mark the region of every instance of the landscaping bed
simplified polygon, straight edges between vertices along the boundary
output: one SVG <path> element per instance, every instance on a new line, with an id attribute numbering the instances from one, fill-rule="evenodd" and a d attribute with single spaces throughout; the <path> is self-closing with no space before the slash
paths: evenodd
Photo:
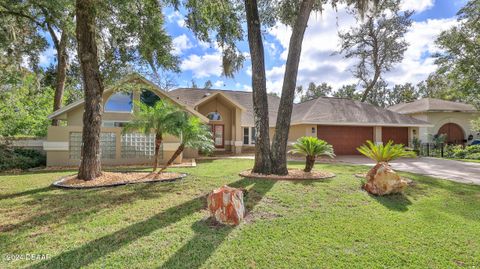
<path id="1" fill-rule="evenodd" d="M 96 178 L 95 180 L 89 180 L 87 181 L 78 179 L 76 175 L 72 175 L 63 177 L 59 180 L 52 184 L 57 187 L 68 188 L 75 188 L 77 189 L 86 188 L 109 187 L 122 185 L 140 183 L 155 182 L 159 182 L 163 181 L 165 182 L 174 181 L 185 177 L 186 174 L 170 172 L 166 172 L 158 174 L 157 173 L 139 172 L 103 172 L 101 176 Z"/>
<path id="2" fill-rule="evenodd" d="M 315 180 L 326 179 L 335 177 L 335 174 L 330 172 L 324 171 L 317 171 L 315 170 L 311 172 L 305 172 L 300 169 L 288 169 L 288 175 L 278 176 L 280 175 L 269 175 L 254 173 L 251 172 L 251 170 L 246 170 L 238 174 L 246 178 L 260 179 L 283 180 Z"/>

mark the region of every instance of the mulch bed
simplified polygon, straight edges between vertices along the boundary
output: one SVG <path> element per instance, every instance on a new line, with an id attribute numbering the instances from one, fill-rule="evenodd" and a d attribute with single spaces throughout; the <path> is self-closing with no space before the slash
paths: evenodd
<path id="1" fill-rule="evenodd" d="M 284 180 L 313 180 L 326 179 L 335 177 L 334 173 L 323 171 L 319 171 L 305 172 L 300 169 L 288 169 L 288 175 L 281 176 L 277 175 L 267 175 L 255 173 L 252 173 L 251 170 L 247 170 L 240 173 L 239 176 L 247 178 L 258 179 Z"/>
<path id="2" fill-rule="evenodd" d="M 53 183 L 53 186 L 64 188 L 81 189 L 87 188 L 110 187 L 130 184 L 141 183 L 164 182 L 169 182 L 177 180 L 184 178 L 186 174 L 170 172 L 164 172 L 159 174 L 146 172 L 102 172 L 102 176 L 95 178 L 97 179 L 87 181 L 78 179 L 76 174 L 67 176 L 61 178 L 57 181 Z"/>

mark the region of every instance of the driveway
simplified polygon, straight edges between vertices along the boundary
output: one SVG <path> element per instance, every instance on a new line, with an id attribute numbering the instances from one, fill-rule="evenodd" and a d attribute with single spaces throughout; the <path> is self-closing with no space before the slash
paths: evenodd
<path id="1" fill-rule="evenodd" d="M 462 183 L 473 184 L 480 185 L 480 163 L 472 163 L 450 160 L 425 157 L 410 159 L 401 159 L 391 162 L 393 169 L 400 171 L 411 172 L 454 181 Z M 356 164 L 369 165 L 371 166 L 375 163 L 369 159 L 362 156 L 338 156 L 335 160 L 342 162 Z"/>

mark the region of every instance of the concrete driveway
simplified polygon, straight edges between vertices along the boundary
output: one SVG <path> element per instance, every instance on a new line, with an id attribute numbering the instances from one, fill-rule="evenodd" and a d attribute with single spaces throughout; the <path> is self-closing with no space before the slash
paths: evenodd
<path id="1" fill-rule="evenodd" d="M 426 157 L 420 157 L 422 158 L 408 159 L 401 159 L 390 162 L 394 170 L 416 173 L 463 183 L 480 185 L 480 163 L 472 163 Z M 369 159 L 362 156 L 339 156 L 335 159 L 341 162 L 373 166 L 374 162 Z"/>

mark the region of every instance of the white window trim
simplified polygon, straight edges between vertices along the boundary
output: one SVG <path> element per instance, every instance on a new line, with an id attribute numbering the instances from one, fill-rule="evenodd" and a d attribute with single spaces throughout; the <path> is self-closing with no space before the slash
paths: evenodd
<path id="1" fill-rule="evenodd" d="M 252 126 L 242 126 L 242 144 L 246 146 L 255 146 L 255 143 L 252 143 L 252 128 L 256 128 Z M 244 132 L 243 134 L 244 128 L 248 128 L 248 136 L 249 142 L 248 144 L 244 144 L 243 142 Z"/>
<path id="2" fill-rule="evenodd" d="M 102 120 L 101 127 L 108 128 L 124 128 L 122 127 L 117 127 L 113 126 L 109 127 L 103 125 L 103 124 L 108 122 L 109 123 L 113 123 L 117 122 L 126 123 L 131 122 L 127 120 Z"/>

